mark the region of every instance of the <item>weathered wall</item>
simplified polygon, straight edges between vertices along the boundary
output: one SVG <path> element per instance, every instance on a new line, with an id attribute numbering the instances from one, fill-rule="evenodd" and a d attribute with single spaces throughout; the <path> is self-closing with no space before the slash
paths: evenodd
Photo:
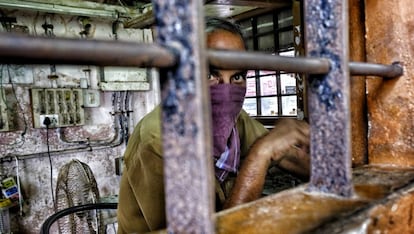
<path id="1" fill-rule="evenodd" d="M 366 0 L 366 43 L 367 61 L 389 64 L 395 61 L 400 61 L 404 68 L 404 75 L 398 79 L 386 80 L 379 78 L 368 78 L 367 85 L 367 90 L 369 118 L 369 163 L 374 164 L 385 164 L 401 166 L 414 166 L 414 65 L 413 59 L 414 55 L 414 41 L 413 37 L 414 29 L 414 18 L 412 4 L 411 0 L 390 1 Z"/>
<path id="2" fill-rule="evenodd" d="M 351 118 L 352 154 L 352 162 L 353 166 L 359 166 L 365 164 L 367 161 L 367 121 L 366 98 L 366 88 L 365 77 L 359 76 L 351 76 L 350 78 L 351 92 L 350 90 L 351 95 L 350 99 L 351 101 Z M 350 0 L 349 3 L 349 42 L 350 52 L 349 50 L 350 61 L 365 62 L 365 36 L 364 13 L 363 0 Z"/>
<path id="3" fill-rule="evenodd" d="M 54 213 L 51 193 L 51 181 L 55 191 L 59 169 L 73 159 L 77 159 L 89 165 L 96 179 L 101 197 L 113 196 L 118 194 L 119 176 L 115 175 L 115 158 L 122 156 L 126 144 L 125 139 L 118 139 L 119 115 L 110 114 L 115 112 L 132 111 L 128 117 L 121 126 L 127 127 L 131 133 L 134 126 L 141 117 L 152 109 L 159 102 L 158 82 L 155 75 L 151 81 L 151 91 L 128 91 L 129 100 L 125 99 L 126 92 L 100 91 L 100 107 L 85 108 L 85 125 L 74 127 L 65 127 L 48 130 L 33 128 L 33 121 L 30 94 L 30 89 L 34 87 L 40 88 L 79 87 L 80 78 L 85 78 L 84 70 L 88 66 L 55 66 L 59 78 L 53 81 L 46 78 L 50 73 L 50 65 L 36 66 L 27 65 L 19 68 L 22 77 L 14 77 L 15 70 L 13 66 L 0 65 L 2 69 L 2 83 L 1 88 L 7 92 L 6 102 L 12 107 L 13 116 L 9 120 L 15 124 L 14 130 L 0 133 L 0 152 L 2 160 L 0 166 L 0 176 L 19 176 L 24 200 L 21 212 L 18 206 L 10 210 L 11 221 L 14 233 L 39 233 L 40 226 L 47 217 Z M 48 20 L 54 25 L 54 33 L 57 37 L 80 38 L 80 33 L 83 29 L 77 17 L 50 15 Z M 41 25 L 45 22 L 45 14 L 17 11 L 1 11 L 7 16 L 17 18 L 17 24 L 27 26 L 28 34 L 40 36 L 45 34 Z M 95 19 L 89 19 L 93 26 L 89 39 L 103 39 L 114 40 L 115 36 L 112 32 L 112 22 Z M 99 90 L 100 73 L 98 67 L 88 67 L 92 70 L 89 79 L 90 89 Z M 121 28 L 118 35 L 119 39 L 135 40 L 139 30 L 125 30 Z M 51 158 L 51 166 L 47 154 L 47 134 L 49 139 Z M 88 138 L 92 147 L 88 147 L 86 143 L 73 143 L 73 141 L 87 141 Z M 1 26 L 0 31 L 6 31 Z M 52 165 L 52 178 L 50 171 Z"/>

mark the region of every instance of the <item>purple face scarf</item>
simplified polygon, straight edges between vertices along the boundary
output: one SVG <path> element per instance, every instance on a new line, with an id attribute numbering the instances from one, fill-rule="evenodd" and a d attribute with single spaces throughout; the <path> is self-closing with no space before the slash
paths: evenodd
<path id="1" fill-rule="evenodd" d="M 236 125 L 236 120 L 242 108 L 246 90 L 246 88 L 237 85 L 229 84 L 219 84 L 210 86 L 210 91 L 212 110 L 213 132 L 213 138 L 214 148 L 213 152 L 215 163 L 215 173 L 217 178 L 221 183 L 226 178 L 229 172 L 237 172 L 240 159 L 240 140 Z"/>

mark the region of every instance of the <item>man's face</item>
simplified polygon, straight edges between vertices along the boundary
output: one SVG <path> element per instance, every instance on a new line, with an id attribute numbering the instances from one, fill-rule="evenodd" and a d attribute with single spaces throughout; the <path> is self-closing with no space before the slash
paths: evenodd
<path id="1" fill-rule="evenodd" d="M 209 49 L 226 50 L 230 50 L 245 51 L 245 47 L 242 38 L 238 35 L 228 31 L 224 30 L 216 30 L 207 34 L 207 46 Z M 232 84 L 239 85 L 245 88 L 246 84 L 246 70 L 223 70 L 210 66 L 208 76 L 210 85 L 225 84 Z"/>

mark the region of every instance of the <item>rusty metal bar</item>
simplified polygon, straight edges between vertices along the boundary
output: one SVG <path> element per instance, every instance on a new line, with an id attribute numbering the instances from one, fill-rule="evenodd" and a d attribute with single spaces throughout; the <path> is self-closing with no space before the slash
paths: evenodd
<path id="1" fill-rule="evenodd" d="M 311 142 L 310 148 L 311 158 L 311 178 L 307 190 L 321 192 L 350 198 L 354 194 L 352 182 L 351 167 L 350 96 L 350 86 L 348 62 L 349 58 L 348 52 L 349 48 L 348 41 L 348 11 L 347 0 L 305 0 L 304 14 L 305 18 L 305 33 L 307 50 L 309 57 L 325 58 L 331 60 L 331 71 L 325 75 L 310 75 L 308 81 L 308 99 L 309 115 Z"/>
<path id="2" fill-rule="evenodd" d="M 402 66 L 398 63 L 394 63 L 391 65 L 386 65 L 371 63 L 355 62 L 351 62 L 349 63 L 350 73 L 353 75 L 368 75 L 377 76 L 385 78 L 395 78 L 403 75 L 403 70 Z"/>
<path id="3" fill-rule="evenodd" d="M 172 52 L 156 44 L 150 44 L 126 42 L 95 40 L 87 40 L 55 38 L 39 37 L 32 37 L 8 33 L 0 33 L 0 63 L 6 63 L 49 64 L 63 64 L 115 66 L 161 67 L 159 68 L 175 66 L 176 58 Z"/>
<path id="4" fill-rule="evenodd" d="M 164 159 L 164 176 L 166 200 L 166 207 L 167 229 L 168 233 L 214 233 L 214 180 L 213 173 L 211 129 L 210 99 L 208 93 L 206 58 L 205 53 L 204 20 L 202 12 L 202 1 L 194 0 L 153 0 L 153 6 L 157 28 L 157 43 L 161 44 L 178 51 L 178 62 L 176 68 L 160 70 L 160 76 L 164 77 L 161 83 L 162 89 L 161 95 L 162 99 L 162 132 Z"/>
<path id="5" fill-rule="evenodd" d="M 298 57 L 277 56 L 273 55 L 256 52 L 252 52 L 222 51 L 208 50 L 208 56 L 210 64 L 220 68 L 235 69 L 246 69 L 246 68 L 266 70 L 282 70 L 287 72 L 291 72 L 315 74 L 325 74 L 329 72 L 330 68 L 329 60 L 325 59 L 321 59 Z"/>
<path id="6" fill-rule="evenodd" d="M 88 65 L 111 66 L 129 66 L 165 68 L 174 66 L 176 62 L 175 54 L 169 50 L 156 44 L 149 44 L 113 41 L 68 39 L 58 38 L 35 37 L 6 33 L 0 33 L 0 63 L 5 64 L 57 64 Z M 295 57 L 277 56 L 256 52 L 221 51 L 213 50 L 207 50 L 207 56 L 211 64 L 218 67 L 232 69 L 251 69 L 278 70 L 295 73 L 318 74 L 325 74 L 329 72 L 330 68 L 330 61 L 325 58 L 313 58 Z M 403 75 L 403 68 L 397 63 L 390 65 L 356 62 L 350 62 L 349 65 L 351 75 L 373 75 L 388 78 L 393 78 Z"/>
<path id="7" fill-rule="evenodd" d="M 221 51 L 215 50 L 208 50 L 207 54 L 210 64 L 218 68 L 231 69 L 248 69 L 271 70 L 277 70 L 294 73 L 317 74 L 327 74 L 330 70 L 331 61 L 327 58 L 292 57 L 291 57 L 266 54 L 258 52 Z M 349 68 L 351 75 L 369 75 L 378 76 L 386 78 L 394 78 L 403 75 L 403 69 L 399 63 L 394 63 L 390 65 L 377 64 L 373 63 L 355 62 L 349 62 Z"/>

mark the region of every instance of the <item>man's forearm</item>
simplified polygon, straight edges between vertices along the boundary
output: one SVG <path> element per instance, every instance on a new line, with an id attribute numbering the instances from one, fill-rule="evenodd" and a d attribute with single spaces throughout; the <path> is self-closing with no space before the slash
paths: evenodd
<path id="1" fill-rule="evenodd" d="M 261 158 L 257 153 L 250 153 L 243 163 L 243 164 L 236 179 L 235 184 L 231 192 L 229 197 L 226 201 L 224 205 L 225 209 L 241 204 L 252 201 L 258 199 L 261 195 L 263 188 L 264 183 L 267 170 L 270 164 L 270 160 Z"/>
<path id="2" fill-rule="evenodd" d="M 256 140 L 241 167 L 230 196 L 227 200 L 224 208 L 232 207 L 243 203 L 252 201 L 260 197 L 262 192 L 267 171 L 272 161 L 283 168 L 306 176 L 309 172 L 309 158 L 305 149 L 309 146 L 309 129 L 306 122 L 290 119 L 279 120 L 277 125 L 267 134 Z M 289 153 L 293 151 L 293 155 Z"/>

